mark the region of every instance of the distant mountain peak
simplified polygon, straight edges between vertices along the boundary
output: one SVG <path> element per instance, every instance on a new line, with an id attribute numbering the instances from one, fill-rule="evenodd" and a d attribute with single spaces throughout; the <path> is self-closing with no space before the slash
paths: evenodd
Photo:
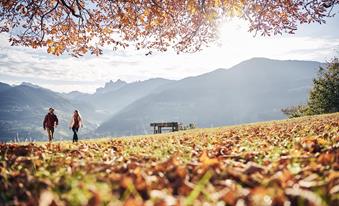
<path id="1" fill-rule="evenodd" d="M 23 82 L 19 85 L 24 86 L 26 86 L 34 88 L 43 88 L 35 84 L 28 82 Z"/>
<path id="2" fill-rule="evenodd" d="M 298 63 L 296 62 L 303 63 L 307 62 L 310 63 L 320 63 L 316 61 L 305 60 L 291 59 L 283 59 L 285 60 L 277 59 L 272 59 L 264 57 L 254 57 L 252 58 L 251 58 L 247 60 L 241 62 L 238 64 L 242 64 L 252 62 L 258 63 L 259 62 L 274 63 L 283 62 L 287 62 Z"/>
<path id="3" fill-rule="evenodd" d="M 127 82 L 120 80 L 122 79 L 118 79 L 115 83 L 116 84 L 126 83 Z M 112 81 L 112 80 L 111 79 L 111 81 Z"/>
<path id="4" fill-rule="evenodd" d="M 11 87 L 10 85 L 3 82 L 0 82 L 0 86 L 4 86 Z"/>
<path id="5" fill-rule="evenodd" d="M 118 90 L 119 89 L 128 84 L 128 83 L 120 79 L 119 79 L 114 82 L 115 81 L 111 80 L 110 81 L 105 83 L 105 86 L 100 88 L 96 89 L 96 93 L 104 93 Z"/>
<path id="6" fill-rule="evenodd" d="M 10 88 L 12 87 L 8 84 L 1 82 L 0 83 L 0 92 L 5 91 L 5 90 Z"/>

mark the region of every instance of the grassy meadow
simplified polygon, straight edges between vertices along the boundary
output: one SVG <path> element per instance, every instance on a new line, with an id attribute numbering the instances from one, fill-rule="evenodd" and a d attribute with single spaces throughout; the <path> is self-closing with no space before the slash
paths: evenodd
<path id="1" fill-rule="evenodd" d="M 51 143 L 0 144 L 0 205 L 87 205 L 91 206 L 102 205 L 150 206 L 181 205 L 277 205 L 285 206 L 292 205 L 339 205 L 339 113 L 284 120 L 215 128 L 190 130 L 172 133 L 119 138 L 109 138 L 81 141 L 75 144 L 68 141 Z"/>

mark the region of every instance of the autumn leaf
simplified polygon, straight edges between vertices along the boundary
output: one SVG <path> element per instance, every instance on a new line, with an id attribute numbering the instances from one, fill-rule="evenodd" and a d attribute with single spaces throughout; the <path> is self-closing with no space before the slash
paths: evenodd
<path id="1" fill-rule="evenodd" d="M 219 162 L 217 158 L 210 158 L 209 159 L 208 154 L 205 150 L 201 155 L 199 159 L 203 167 L 210 167 L 215 166 L 219 164 Z"/>
<path id="2" fill-rule="evenodd" d="M 301 202 L 306 206 L 321 205 L 337 205 L 339 188 L 339 167 L 338 160 L 339 150 L 335 141 L 336 133 L 327 132 L 324 138 L 324 131 L 334 131 L 338 130 L 339 114 L 332 114 L 278 121 L 209 129 L 203 129 L 158 135 L 151 135 L 123 138 L 110 138 L 95 140 L 85 140 L 76 145 L 66 141 L 49 144 L 44 142 L 27 144 L 7 143 L 0 143 L 0 202 L 6 205 L 85 205 L 222 205 L 259 205 L 263 203 L 270 205 L 296 205 Z M 322 148 L 314 153 L 317 147 Z"/>
<path id="3" fill-rule="evenodd" d="M 130 0 L 124 1 L 80 0 L 26 1 L 12 0 L 0 2 L 0 16 L 5 18 L 0 18 L 0 32 L 9 33 L 10 44 L 37 48 L 43 46 L 47 39 L 51 39 L 55 42 L 63 42 L 64 48 L 59 50 L 57 46 L 56 51 L 47 50 L 50 54 L 60 55 L 66 52 L 78 57 L 88 52 L 94 55 L 101 55 L 104 48 L 113 44 L 113 48 L 125 49 L 127 44 L 133 45 L 137 49 L 144 48 L 148 50 L 166 51 L 172 49 L 178 52 L 196 52 L 208 46 L 218 39 L 217 26 L 227 17 L 236 17 L 241 18 L 249 22 L 249 30 L 267 36 L 284 32 L 293 34 L 300 24 L 317 22 L 324 23 L 324 19 L 333 16 L 332 8 L 339 4 L 338 1 L 319 0 L 305 1 L 300 0 L 292 1 L 235 1 L 213 0 L 206 1 L 196 0 L 189 0 L 185 1 L 179 0 L 163 1 L 155 0 L 141 1 Z M 88 48 L 85 52 L 83 47 Z"/>

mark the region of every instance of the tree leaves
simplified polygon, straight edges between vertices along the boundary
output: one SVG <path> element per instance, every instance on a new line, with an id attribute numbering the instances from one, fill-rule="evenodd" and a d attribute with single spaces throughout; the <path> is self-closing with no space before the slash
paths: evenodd
<path id="1" fill-rule="evenodd" d="M 214 0 L 170 0 L 166 1 L 154 0 L 129 0 L 125 1 L 93 0 L 41 0 L 37 1 L 27 0 L 0 1 L 0 32 L 10 33 L 10 42 L 14 45 L 20 45 L 35 48 L 46 47 L 46 40 L 50 39 L 58 44 L 51 46 L 47 46 L 47 52 L 56 55 L 66 52 L 78 57 L 90 52 L 95 55 L 100 55 L 104 47 L 109 46 L 114 49 L 119 48 L 125 49 L 129 45 L 133 45 L 137 49 L 165 51 L 169 49 L 173 49 L 178 52 L 195 52 L 211 44 L 217 37 L 217 27 L 226 16 L 236 16 L 249 21 L 250 25 L 249 30 L 259 32 L 263 35 L 279 34 L 283 32 L 293 33 L 297 28 L 298 24 L 315 22 L 324 23 L 324 17 L 332 16 L 331 11 L 338 1 L 321 0 L 303 1 L 299 0 L 293 1 L 252 1 L 246 0 L 236 1 Z"/>
<path id="2" fill-rule="evenodd" d="M 249 205 L 322 205 L 337 205 L 339 190 L 339 164 L 338 131 L 339 113 L 328 115 L 307 117 L 288 120 L 211 129 L 200 129 L 175 133 L 115 139 L 89 140 L 75 144 L 68 142 L 58 142 L 51 144 L 39 143 L 23 145 L 17 144 L 0 144 L 0 202 L 9 205 L 124 205 Z"/>

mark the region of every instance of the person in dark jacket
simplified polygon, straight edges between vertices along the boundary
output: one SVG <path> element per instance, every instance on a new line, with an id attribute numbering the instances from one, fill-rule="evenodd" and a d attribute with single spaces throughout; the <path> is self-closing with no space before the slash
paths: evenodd
<path id="1" fill-rule="evenodd" d="M 47 130 L 48 137 L 50 143 L 53 140 L 54 136 L 54 128 L 57 127 L 58 123 L 58 119 L 56 115 L 54 114 L 54 110 L 53 108 L 49 108 L 49 111 L 46 115 L 43 122 L 43 126 L 44 130 Z"/>
<path id="2" fill-rule="evenodd" d="M 80 127 L 83 127 L 82 120 L 82 119 L 79 112 L 77 111 L 79 110 L 75 110 L 72 116 L 70 123 L 69 128 L 72 129 L 73 133 L 73 143 L 76 142 L 78 142 L 78 136 L 77 134 Z"/>

